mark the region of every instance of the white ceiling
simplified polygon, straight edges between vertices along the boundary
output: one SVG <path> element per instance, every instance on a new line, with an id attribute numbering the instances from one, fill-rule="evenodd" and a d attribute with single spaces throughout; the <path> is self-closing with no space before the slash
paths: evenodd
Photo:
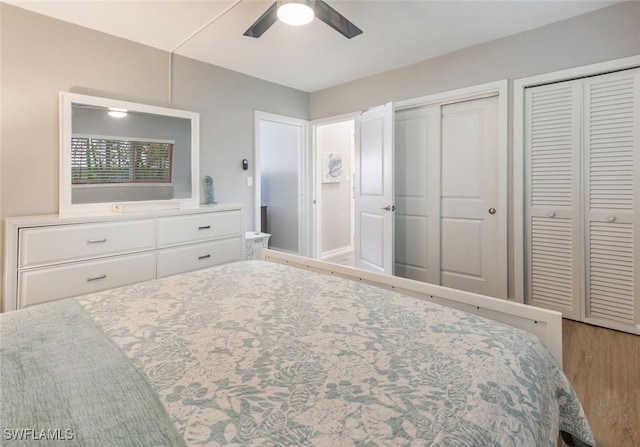
<path id="1" fill-rule="evenodd" d="M 242 36 L 244 32 L 275 0 L 208 0 L 186 1 L 144 0 L 89 0 L 59 1 L 1 0 L 8 3 L 46 15 L 161 49 L 301 90 L 310 92 L 407 65 L 460 49 L 538 27 L 614 4 L 620 0 L 504 0 L 500 1 L 416 0 L 409 1 L 325 0 L 334 8 L 363 30 L 363 34 L 349 40 L 318 20 L 302 27 L 293 27 L 277 22 L 258 39 Z"/>

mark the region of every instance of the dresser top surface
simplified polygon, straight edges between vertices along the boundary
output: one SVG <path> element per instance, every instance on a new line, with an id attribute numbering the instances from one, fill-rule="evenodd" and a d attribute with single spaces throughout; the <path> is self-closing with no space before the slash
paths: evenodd
<path id="1" fill-rule="evenodd" d="M 68 224 L 116 221 L 173 216 L 237 210 L 242 210 L 243 206 L 241 204 L 225 203 L 210 205 L 203 204 L 198 207 L 191 208 L 137 212 L 118 212 L 114 211 L 102 214 L 61 216 L 56 214 L 12 217 L 5 218 L 6 225 L 15 227 L 30 226 L 61 225 Z"/>

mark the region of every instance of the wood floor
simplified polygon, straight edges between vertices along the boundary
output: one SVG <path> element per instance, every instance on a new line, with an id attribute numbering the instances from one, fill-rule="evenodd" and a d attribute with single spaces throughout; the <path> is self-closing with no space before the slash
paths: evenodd
<path id="1" fill-rule="evenodd" d="M 595 437 L 598 447 L 640 447 L 640 336 L 619 332 L 564 319 L 563 324 L 563 365 L 565 373 L 573 385 L 580 399 Z"/>

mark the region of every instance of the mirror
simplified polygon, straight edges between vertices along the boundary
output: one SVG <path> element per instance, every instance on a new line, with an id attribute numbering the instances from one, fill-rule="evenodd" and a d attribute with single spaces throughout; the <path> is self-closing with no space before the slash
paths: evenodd
<path id="1" fill-rule="evenodd" d="M 199 206 L 199 117 L 198 113 L 64 92 L 60 92 L 60 214 L 99 214 L 109 212 L 146 211 Z"/>

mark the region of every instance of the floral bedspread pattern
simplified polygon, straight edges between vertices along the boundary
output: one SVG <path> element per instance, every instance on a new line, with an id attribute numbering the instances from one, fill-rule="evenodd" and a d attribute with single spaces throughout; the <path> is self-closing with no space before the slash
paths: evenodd
<path id="1" fill-rule="evenodd" d="M 555 447 L 561 430 L 587 445 L 596 445 L 573 389 L 547 349 L 531 334 L 476 316 L 356 282 L 271 263 L 249 260 L 91 295 L 77 299 L 101 327 L 144 372 L 166 406 L 166 410 L 189 445 L 304 446 L 452 446 Z"/>

